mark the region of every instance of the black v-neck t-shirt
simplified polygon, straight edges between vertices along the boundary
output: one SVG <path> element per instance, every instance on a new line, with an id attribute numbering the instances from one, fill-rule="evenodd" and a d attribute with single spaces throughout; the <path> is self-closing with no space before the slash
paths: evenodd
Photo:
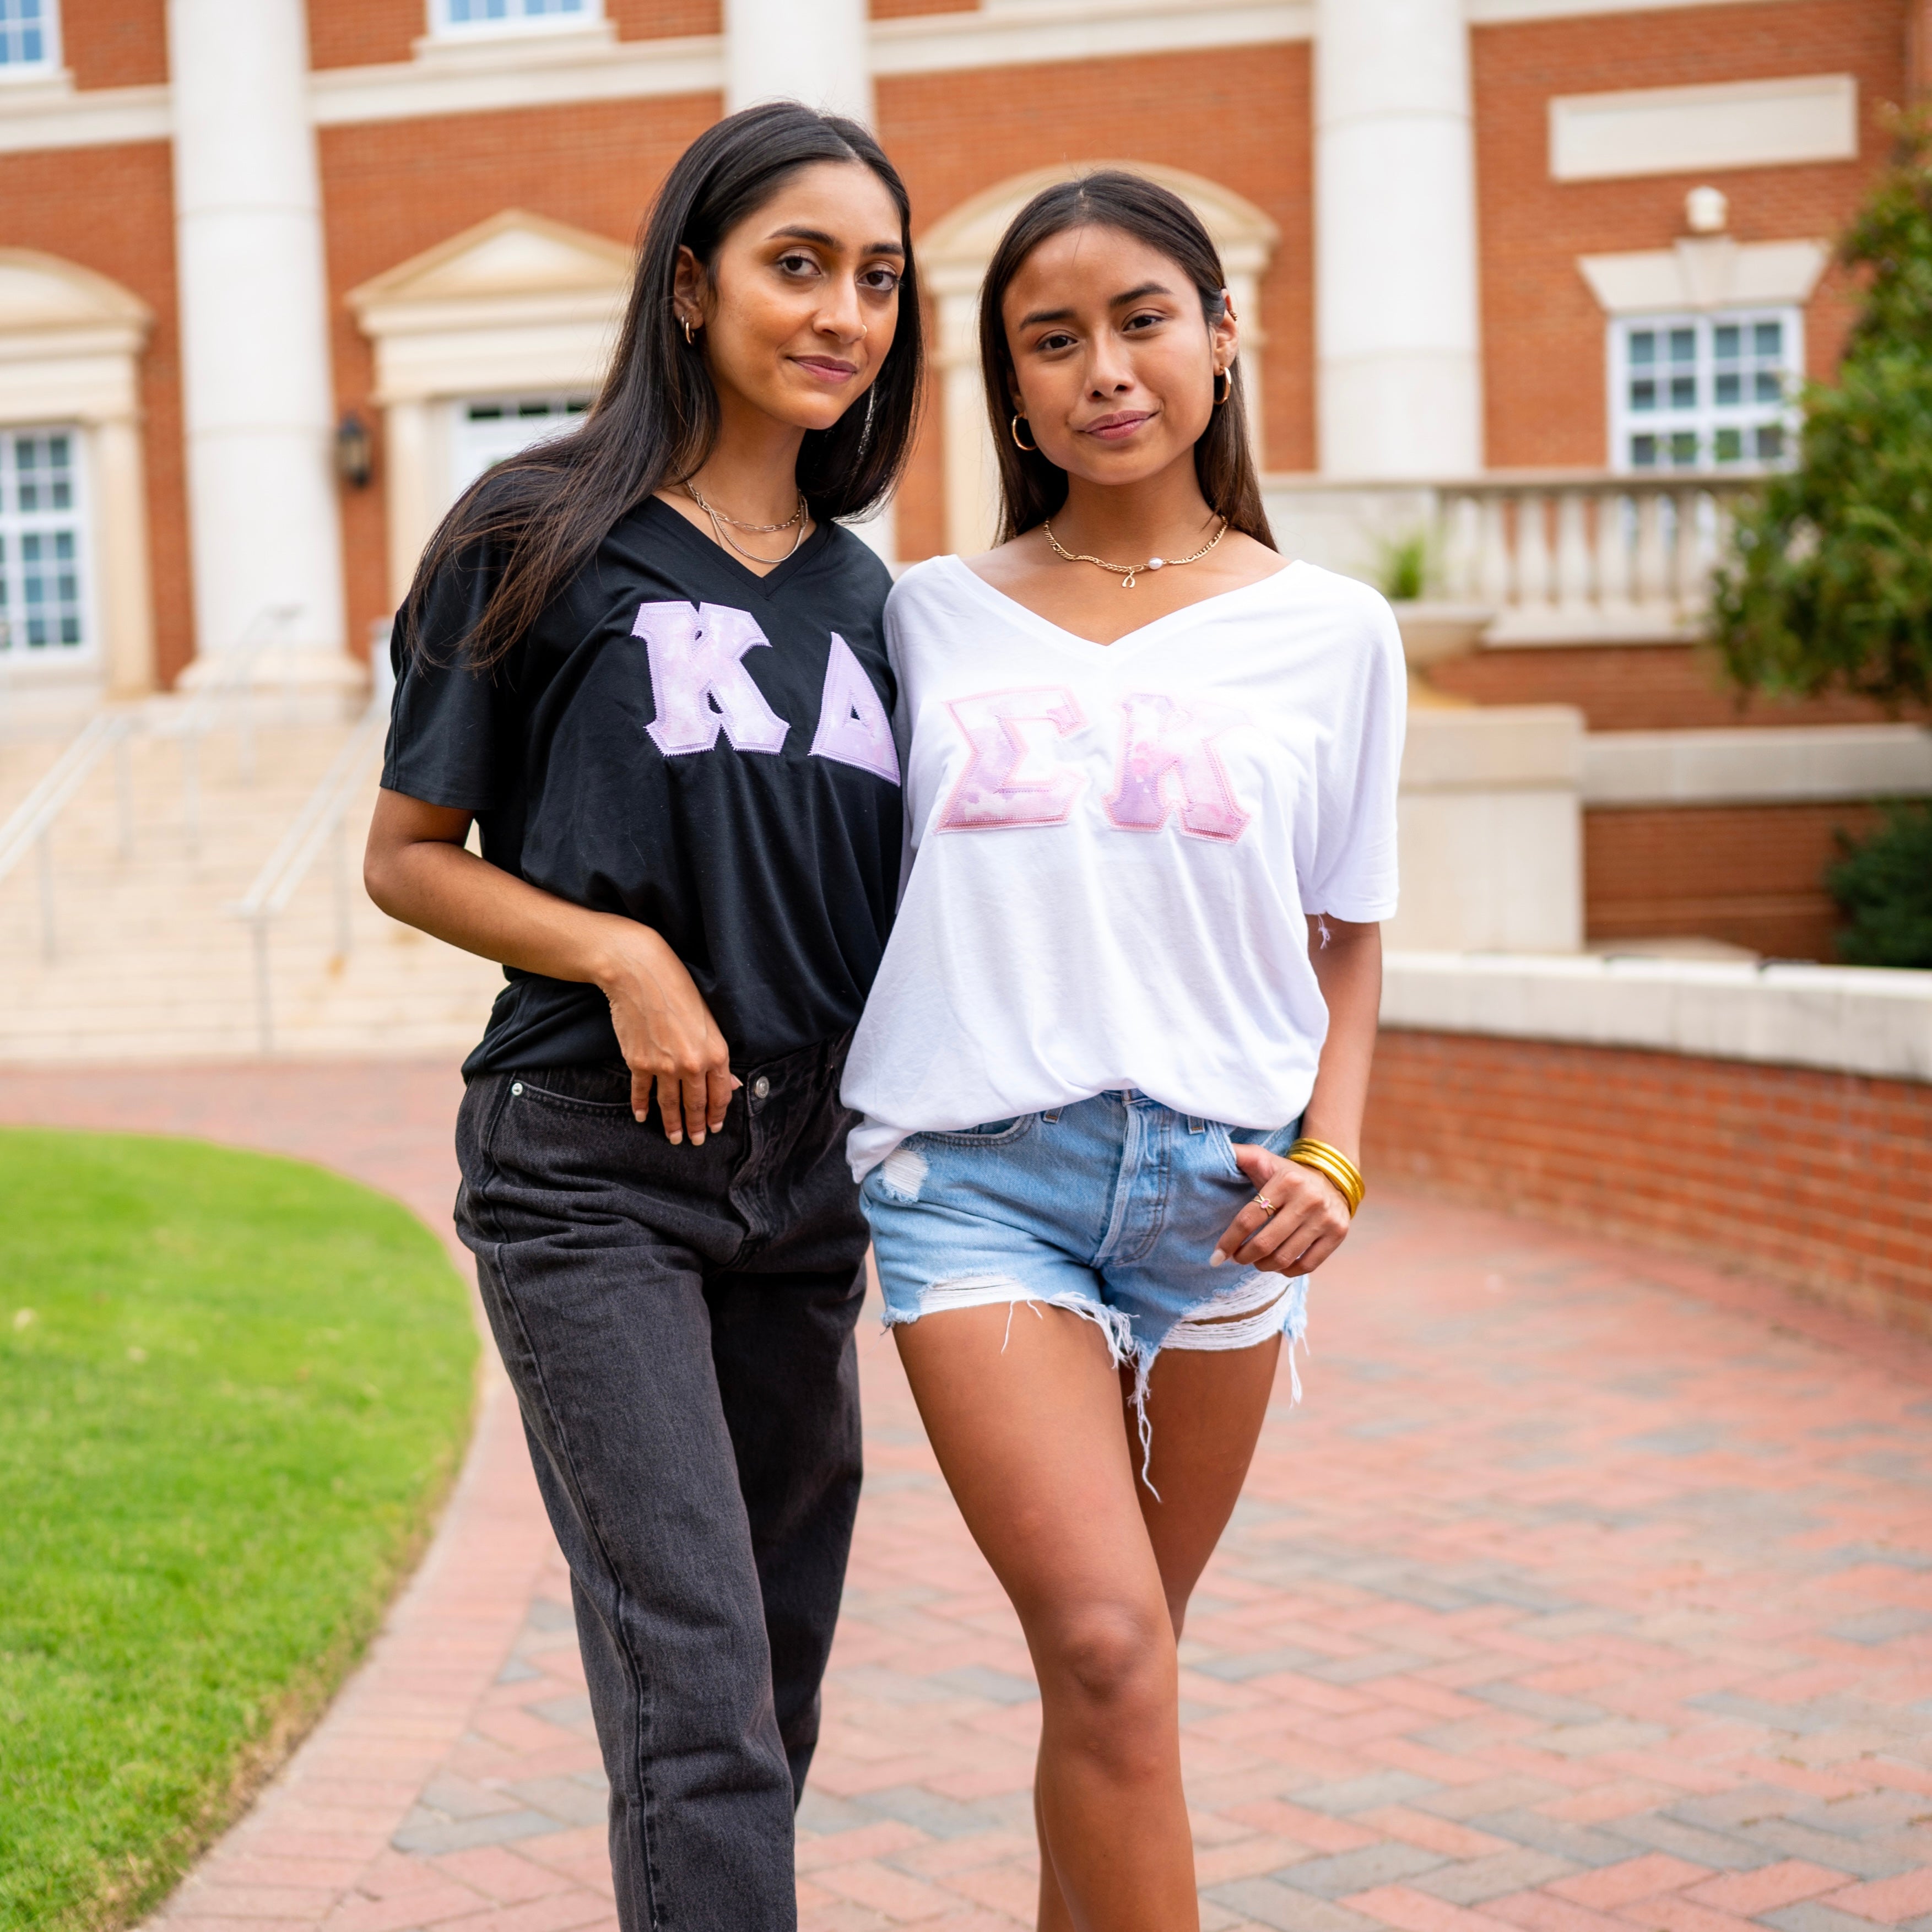
<path id="1" fill-rule="evenodd" d="M 662 502 L 651 498 L 623 519 L 509 654 L 486 672 L 464 663 L 459 646 L 481 614 L 501 565 L 501 551 L 480 543 L 440 570 L 422 596 L 418 652 L 397 655 L 398 680 L 382 780 L 386 789 L 476 815 L 486 860 L 560 898 L 654 927 L 688 968 L 740 1066 L 766 1061 L 843 1034 L 855 1024 L 878 966 L 896 899 L 902 844 L 899 771 L 889 724 L 896 693 L 881 631 L 890 573 L 849 530 L 823 523 L 788 561 L 760 578 Z M 606 1001 L 597 987 L 506 969 L 508 982 L 464 1072 L 614 1063 L 621 1058 Z"/>

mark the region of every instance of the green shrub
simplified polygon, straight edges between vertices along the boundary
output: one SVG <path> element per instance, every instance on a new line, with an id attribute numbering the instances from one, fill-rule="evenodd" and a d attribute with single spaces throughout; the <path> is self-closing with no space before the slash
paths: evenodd
<path id="1" fill-rule="evenodd" d="M 1423 598 L 1431 572 L 1431 548 L 1427 532 L 1418 531 L 1403 537 L 1384 539 L 1379 546 L 1377 571 L 1377 586 L 1390 601 L 1412 601 Z"/>
<path id="2" fill-rule="evenodd" d="M 1863 304 L 1834 385 L 1810 384 L 1805 391 L 1796 468 L 1768 479 L 1739 506 L 1730 552 L 1714 575 L 1711 632 L 1730 677 L 1742 688 L 1801 697 L 1836 688 L 1894 704 L 1932 698 L 1932 112 L 1923 109 L 1898 118 L 1898 158 L 1839 244 L 1838 258 L 1864 281 Z"/>
<path id="3" fill-rule="evenodd" d="M 1870 966 L 1932 968 L 1932 802 L 1892 804 L 1882 826 L 1864 839 L 1855 842 L 1840 832 L 1837 836 L 1842 857 L 1826 870 L 1826 886 L 1850 922 L 1838 941 L 1840 956 L 1849 963 Z"/>

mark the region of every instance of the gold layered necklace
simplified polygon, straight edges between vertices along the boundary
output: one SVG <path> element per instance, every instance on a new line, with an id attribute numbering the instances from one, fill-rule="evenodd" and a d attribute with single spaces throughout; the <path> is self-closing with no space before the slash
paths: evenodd
<path id="1" fill-rule="evenodd" d="M 1042 527 L 1050 546 L 1059 557 L 1070 562 L 1088 562 L 1123 577 L 1122 589 L 1134 589 L 1138 575 L 1143 572 L 1156 572 L 1166 568 L 1182 566 L 1202 560 L 1216 547 L 1229 526 L 1228 518 L 1222 515 L 1214 534 L 1201 548 L 1187 556 L 1167 560 L 1156 555 L 1137 565 L 1120 565 L 1090 554 L 1070 553 L 1059 542 L 1052 530 L 1050 519 L 1043 520 Z"/>
<path id="2" fill-rule="evenodd" d="M 708 502 L 692 480 L 686 478 L 679 485 L 706 514 L 720 542 L 748 560 L 769 566 L 788 560 L 795 554 L 804 539 L 808 505 L 802 490 L 793 515 L 779 524 L 755 524 L 730 518 Z M 781 559 L 767 559 L 746 549 L 730 535 L 733 527 L 750 533 L 772 534 L 796 526 L 796 533 L 789 549 Z"/>

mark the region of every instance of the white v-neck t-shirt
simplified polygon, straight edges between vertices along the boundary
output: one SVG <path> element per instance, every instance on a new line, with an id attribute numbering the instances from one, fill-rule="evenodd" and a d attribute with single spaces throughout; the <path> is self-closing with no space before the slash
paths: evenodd
<path id="1" fill-rule="evenodd" d="M 886 607 L 910 850 L 897 919 L 851 1048 L 842 1094 L 864 1118 L 848 1148 L 860 1177 L 914 1132 L 959 1130 L 1132 1088 L 1179 1112 L 1253 1129 L 1278 1129 L 1300 1115 L 1311 1092 L 1328 1015 L 1308 956 L 1308 915 L 1379 922 L 1396 906 L 1396 796 L 1407 688 L 1399 632 L 1387 602 L 1370 587 L 1304 562 L 1174 612 L 1103 646 L 1043 620 L 947 556 L 907 572 Z"/>

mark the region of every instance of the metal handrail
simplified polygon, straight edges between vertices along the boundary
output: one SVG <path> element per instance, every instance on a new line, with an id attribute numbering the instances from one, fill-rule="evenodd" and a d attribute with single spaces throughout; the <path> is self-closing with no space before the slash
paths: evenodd
<path id="1" fill-rule="evenodd" d="M 259 1044 L 265 1058 L 274 1052 L 274 1020 L 268 942 L 274 921 L 284 911 L 327 842 L 331 847 L 337 958 L 346 958 L 352 948 L 351 896 L 344 823 L 369 761 L 383 740 L 390 706 L 379 682 L 378 691 L 327 770 L 257 874 L 246 896 L 226 908 L 230 916 L 248 921 L 252 927 Z"/>
<path id="2" fill-rule="evenodd" d="M 122 712 L 97 715 L 70 742 L 0 829 L 0 881 L 4 881 L 31 848 L 37 852 L 39 874 L 43 956 L 52 959 L 56 952 L 55 905 L 50 835 L 56 819 L 104 755 L 111 750 L 116 753 L 121 846 L 124 855 L 132 848 L 131 793 L 127 766 L 128 742 L 140 722 L 139 712 Z"/>
<path id="3" fill-rule="evenodd" d="M 220 670 L 176 712 L 166 717 L 152 705 L 100 714 L 89 721 L 0 828 L 0 881 L 4 881 L 31 847 L 38 854 L 43 957 L 56 957 L 57 937 L 51 837 L 56 820 L 94 767 L 110 749 L 115 752 L 119 854 L 124 859 L 132 854 L 134 834 L 129 741 L 139 733 L 163 733 L 182 737 L 183 748 L 184 814 L 191 850 L 198 850 L 200 821 L 199 752 L 200 741 L 233 698 L 253 685 L 254 668 L 263 653 L 298 614 L 301 605 L 267 606 L 253 620 L 233 648 L 224 654 Z M 253 776 L 253 718 L 244 714 L 244 769 Z"/>

